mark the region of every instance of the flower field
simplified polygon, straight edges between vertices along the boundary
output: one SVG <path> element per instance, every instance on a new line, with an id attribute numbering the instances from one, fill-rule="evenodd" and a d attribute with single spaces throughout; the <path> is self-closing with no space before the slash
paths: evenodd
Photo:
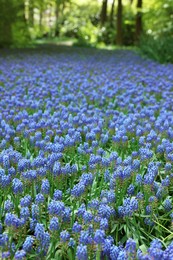
<path id="1" fill-rule="evenodd" d="M 59 51 L 46 49 L 40 50 L 24 50 L 1 53 L 0 60 L 0 259 L 93 260 L 161 260 L 173 260 L 173 105 L 173 65 L 161 65 L 152 61 L 143 59 L 131 51 L 124 50 L 114 51 L 106 51 L 78 48 L 71 49 L 60 47 Z"/>

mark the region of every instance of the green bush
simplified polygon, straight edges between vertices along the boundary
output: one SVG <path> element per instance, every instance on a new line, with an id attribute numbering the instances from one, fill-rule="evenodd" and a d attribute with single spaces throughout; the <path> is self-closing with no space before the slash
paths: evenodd
<path id="1" fill-rule="evenodd" d="M 173 63 L 173 37 L 165 35 L 163 35 L 157 38 L 152 37 L 154 36 L 147 35 L 143 35 L 141 38 L 140 44 L 140 48 L 143 54 L 147 55 L 148 57 L 160 62 L 161 63 Z"/>

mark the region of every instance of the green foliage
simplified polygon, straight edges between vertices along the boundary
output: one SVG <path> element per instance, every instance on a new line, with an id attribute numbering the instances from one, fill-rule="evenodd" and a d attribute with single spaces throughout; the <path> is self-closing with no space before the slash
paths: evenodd
<path id="1" fill-rule="evenodd" d="M 145 10 L 144 11 L 143 17 L 144 23 L 144 27 L 145 31 L 152 35 L 155 39 L 158 37 L 165 37 L 165 35 L 173 36 L 173 1 L 171 0 L 159 0 L 157 1 L 153 0 L 149 2 Z"/>
<path id="2" fill-rule="evenodd" d="M 83 45 L 88 46 L 86 45 L 91 45 L 96 44 L 99 31 L 98 27 L 96 26 L 97 16 L 97 6 L 92 4 L 91 6 L 86 6 L 86 4 L 84 5 L 78 6 L 72 10 L 70 10 L 64 15 L 63 20 L 60 20 L 59 29 L 60 27 L 60 37 L 64 36 L 71 37 L 76 37 L 78 40 L 79 45 Z"/>
<path id="3" fill-rule="evenodd" d="M 149 35 L 143 35 L 143 37 L 141 37 L 140 48 L 143 54 L 147 55 L 148 57 L 153 59 L 162 63 L 172 62 L 173 64 L 173 37 L 170 37 L 166 35 L 159 37 L 155 39 L 153 36 Z"/>

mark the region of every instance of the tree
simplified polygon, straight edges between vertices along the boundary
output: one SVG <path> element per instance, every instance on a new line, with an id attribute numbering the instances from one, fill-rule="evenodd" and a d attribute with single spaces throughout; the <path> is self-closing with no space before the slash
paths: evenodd
<path id="1" fill-rule="evenodd" d="M 101 26 L 103 26 L 107 20 L 107 10 L 108 0 L 103 0 L 102 5 L 101 13 L 100 16 L 100 20 Z"/>
<path id="2" fill-rule="evenodd" d="M 28 22 L 30 27 L 33 27 L 34 25 L 34 0 L 29 0 L 29 11 Z"/>
<path id="3" fill-rule="evenodd" d="M 117 13 L 117 32 L 116 41 L 117 45 L 122 45 L 123 43 L 123 38 L 122 23 L 122 11 L 123 7 L 122 4 L 122 0 L 118 0 Z"/>
<path id="4" fill-rule="evenodd" d="M 142 10 L 141 12 L 142 8 L 142 4 L 143 4 L 142 0 L 138 0 L 137 3 L 137 8 L 136 21 L 135 36 L 135 41 L 138 42 L 141 34 L 142 32 Z"/>
<path id="5" fill-rule="evenodd" d="M 13 2 L 12 0 L 0 0 L 0 47 L 10 46 L 11 45 L 13 40 L 12 31 L 12 25 L 15 19 L 14 11 Z"/>
<path id="6" fill-rule="evenodd" d="M 113 27 L 113 20 L 114 12 L 115 0 L 113 0 L 111 7 L 110 18 L 110 26 Z"/>

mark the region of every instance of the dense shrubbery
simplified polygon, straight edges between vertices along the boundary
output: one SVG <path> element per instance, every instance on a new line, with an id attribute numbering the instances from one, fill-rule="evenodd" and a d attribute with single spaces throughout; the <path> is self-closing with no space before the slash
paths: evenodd
<path id="1" fill-rule="evenodd" d="M 162 63 L 169 63 L 169 62 L 173 63 L 173 37 L 168 36 L 166 35 L 162 35 L 162 36 L 155 39 L 153 36 L 149 35 L 146 35 L 141 38 L 140 47 L 141 50 L 143 54 L 147 55 L 149 57 Z"/>
<path id="2" fill-rule="evenodd" d="M 148 259 L 157 260 L 162 259 L 173 260 L 173 232 L 172 228 L 173 220 L 172 188 L 173 178 L 173 112 L 172 108 L 173 88 L 173 82 L 172 65 L 160 65 L 154 62 L 143 60 L 132 52 L 124 51 L 108 52 L 74 48 L 74 52 L 67 49 L 56 52 L 49 50 L 4 53 L 0 60 L 0 203 L 0 247 L 2 259 L 98 259 L 124 259 Z"/>

